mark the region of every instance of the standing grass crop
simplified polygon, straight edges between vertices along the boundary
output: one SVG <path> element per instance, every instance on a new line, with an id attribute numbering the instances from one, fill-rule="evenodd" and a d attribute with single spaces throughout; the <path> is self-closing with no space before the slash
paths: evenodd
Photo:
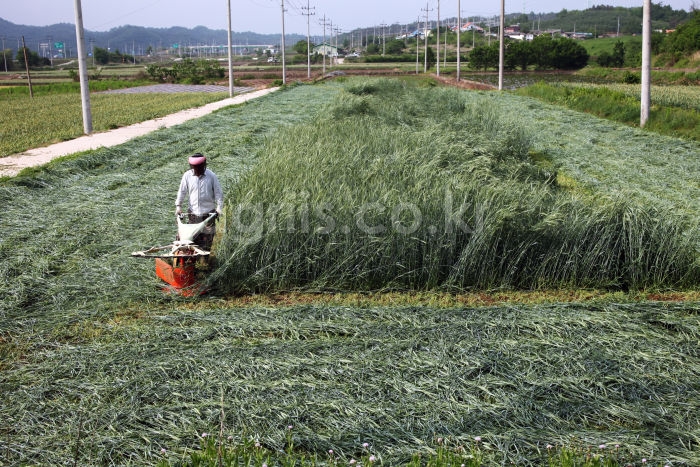
<path id="1" fill-rule="evenodd" d="M 700 111 L 700 88 L 689 86 L 653 86 L 653 103 L 663 107 L 677 107 Z M 556 85 L 571 88 L 578 88 L 591 89 L 606 88 L 616 92 L 620 92 L 639 100 L 640 90 L 639 85 L 631 84 L 610 83 L 605 85 L 588 83 L 569 83 L 563 82 Z"/>
<path id="2" fill-rule="evenodd" d="M 606 287 L 622 289 L 692 287 L 700 281 L 697 220 L 662 213 L 656 206 L 642 206 L 614 195 L 596 199 L 577 196 L 558 186 L 556 171 L 539 166 L 531 156 L 531 137 L 524 124 L 481 98 L 451 89 L 422 89 L 387 79 L 354 83 L 317 121 L 288 129 L 271 140 L 260 163 L 237 184 L 228 213 L 227 233 L 220 244 L 219 255 L 222 265 L 213 277 L 223 290 L 239 292 L 289 290 L 415 290 L 436 289 L 451 290 L 509 288 Z"/>

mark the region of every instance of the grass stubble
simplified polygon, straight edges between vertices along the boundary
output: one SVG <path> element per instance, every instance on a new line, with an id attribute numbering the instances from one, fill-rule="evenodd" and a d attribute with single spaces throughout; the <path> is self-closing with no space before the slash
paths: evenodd
<path id="1" fill-rule="evenodd" d="M 478 435 L 483 441 L 487 463 L 537 464 L 547 459 L 547 446 L 592 446 L 621 444 L 632 462 L 698 464 L 699 330 L 697 301 L 562 303 L 471 307 L 316 304 L 232 306 L 216 294 L 196 302 L 161 295 L 151 264 L 126 258 L 129 252 L 173 237 L 172 199 L 187 154 L 204 151 L 231 194 L 235 184 L 258 163 L 261 148 L 274 148 L 276 126 L 303 124 L 339 93 L 337 85 L 302 86 L 110 149 L 98 150 L 50 165 L 1 184 L 2 214 L 0 333 L 2 368 L 0 375 L 0 452 L 9 464 L 154 464 L 166 457 L 177 464 L 189 449 L 199 449 L 202 432 L 218 433 L 223 405 L 227 435 L 247 434 L 273 450 L 285 449 L 291 424 L 296 452 L 362 457 L 365 441 L 389 465 L 409 461 L 416 451 L 431 452 L 437 436 L 468 444 Z"/>

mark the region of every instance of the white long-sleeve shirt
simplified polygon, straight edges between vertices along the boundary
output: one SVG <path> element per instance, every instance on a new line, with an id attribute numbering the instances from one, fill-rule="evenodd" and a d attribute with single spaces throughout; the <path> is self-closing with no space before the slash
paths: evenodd
<path id="1" fill-rule="evenodd" d="M 175 203 L 176 207 L 180 207 L 186 198 L 188 201 L 188 210 L 194 214 L 200 216 L 204 215 L 216 209 L 221 210 L 223 206 L 223 192 L 217 177 L 211 170 L 206 169 L 204 174 L 201 176 L 194 175 L 194 171 L 190 169 L 183 174 L 176 199 Z"/>

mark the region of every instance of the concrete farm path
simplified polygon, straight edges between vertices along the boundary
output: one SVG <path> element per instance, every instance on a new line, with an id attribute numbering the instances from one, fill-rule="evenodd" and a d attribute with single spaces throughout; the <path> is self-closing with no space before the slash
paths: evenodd
<path id="1" fill-rule="evenodd" d="M 255 90 L 248 88 L 237 88 L 235 92 L 242 92 L 231 97 L 196 108 L 186 109 L 167 116 L 103 132 L 94 133 L 40 148 L 31 149 L 21 153 L 0 158 L 0 176 L 15 176 L 24 168 L 40 166 L 54 159 L 76 153 L 103 147 L 109 147 L 121 144 L 132 139 L 160 129 L 177 125 L 189 120 L 203 116 L 221 108 L 242 103 L 273 92 L 279 88 L 270 88 Z M 163 84 L 159 85 L 141 87 L 110 91 L 125 93 L 150 92 L 202 92 L 201 86 L 197 87 L 192 86 Z M 216 90 L 207 89 L 203 92 L 228 92 L 228 87 L 218 85 Z"/>

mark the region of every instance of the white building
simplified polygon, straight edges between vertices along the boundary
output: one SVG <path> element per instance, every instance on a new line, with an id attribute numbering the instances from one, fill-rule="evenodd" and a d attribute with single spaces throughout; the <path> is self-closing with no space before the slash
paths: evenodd
<path id="1" fill-rule="evenodd" d="M 318 54 L 331 57 L 338 57 L 338 48 L 332 45 L 328 44 L 319 44 L 321 45 L 314 46 L 312 50 L 314 54 Z"/>

